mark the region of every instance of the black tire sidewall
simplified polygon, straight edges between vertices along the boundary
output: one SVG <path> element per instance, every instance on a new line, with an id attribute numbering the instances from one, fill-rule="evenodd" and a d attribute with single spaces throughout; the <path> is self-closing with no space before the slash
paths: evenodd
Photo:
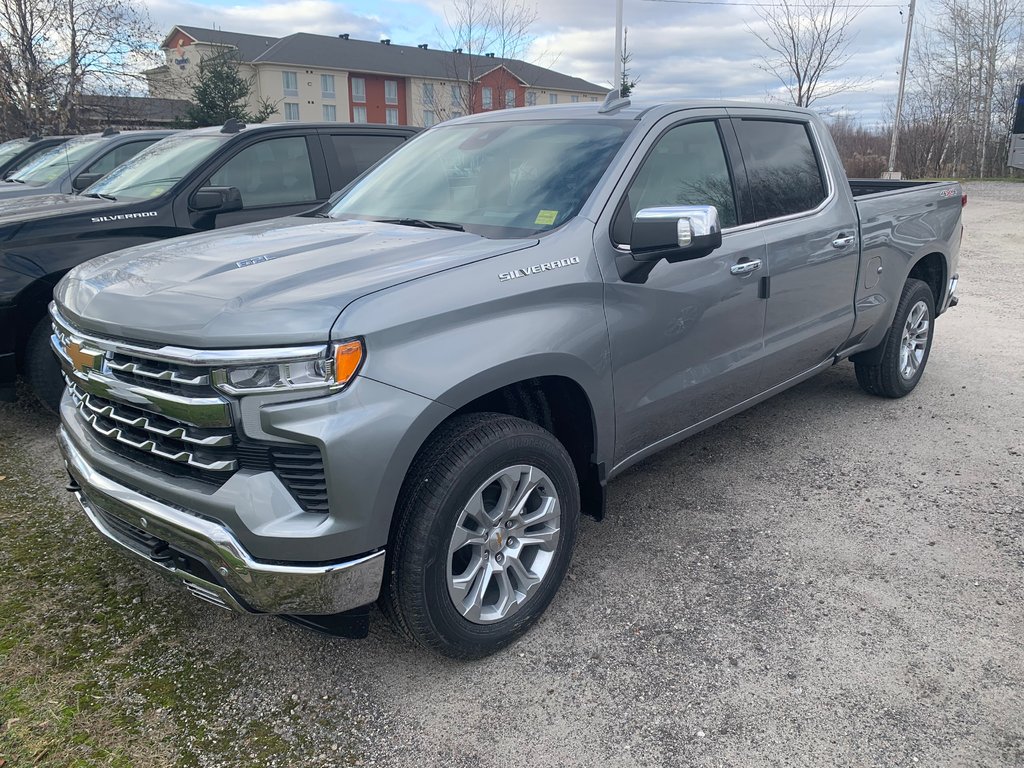
<path id="1" fill-rule="evenodd" d="M 26 347 L 26 360 L 24 368 L 25 377 L 33 393 L 42 405 L 51 413 L 58 413 L 65 386 L 58 361 L 50 345 L 52 327 L 48 318 L 43 318 L 33 329 L 28 339 Z"/>
<path id="2" fill-rule="evenodd" d="M 927 365 L 934 336 L 936 315 L 933 295 L 929 286 L 922 281 L 913 280 L 908 282 L 902 297 L 898 311 L 891 330 L 891 336 L 888 341 L 886 354 L 883 364 L 886 369 L 884 373 L 889 379 L 892 388 L 905 395 L 910 393 L 918 384 Z M 911 379 L 904 378 L 900 369 L 900 351 L 903 331 L 911 310 L 920 301 L 924 301 L 929 313 L 929 333 L 924 355 L 916 373 Z"/>
<path id="3" fill-rule="evenodd" d="M 529 628 L 544 611 L 559 589 L 569 565 L 578 527 L 579 515 L 579 490 L 571 459 L 553 436 L 524 422 L 529 427 L 519 434 L 505 436 L 491 443 L 465 463 L 435 509 L 426 509 L 411 534 L 424 537 L 406 550 L 406 562 L 398 564 L 407 576 L 419 573 L 419 588 L 403 591 L 405 599 L 416 601 L 448 653 L 464 657 L 473 657 L 486 655 L 512 642 Z M 543 471 L 554 484 L 560 503 L 560 536 L 554 560 L 542 583 L 529 602 L 507 619 L 489 624 L 476 624 L 464 618 L 455 607 L 448 592 L 448 549 L 451 537 L 463 508 L 470 497 L 487 479 L 500 470 L 516 464 L 532 465 Z"/>

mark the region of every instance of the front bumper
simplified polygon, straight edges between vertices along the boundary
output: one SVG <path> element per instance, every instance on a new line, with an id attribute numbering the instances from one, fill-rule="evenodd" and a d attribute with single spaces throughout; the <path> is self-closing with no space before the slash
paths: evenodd
<path id="1" fill-rule="evenodd" d="M 282 564 L 257 560 L 247 552 L 228 528 L 212 520 L 201 518 L 133 490 L 93 470 L 61 426 L 57 437 L 69 472 L 77 488 L 76 495 L 93 525 L 110 541 L 180 583 L 195 596 L 235 611 L 301 615 L 324 615 L 340 613 L 372 603 L 378 596 L 384 574 L 384 550 L 342 562 L 319 564 Z"/>

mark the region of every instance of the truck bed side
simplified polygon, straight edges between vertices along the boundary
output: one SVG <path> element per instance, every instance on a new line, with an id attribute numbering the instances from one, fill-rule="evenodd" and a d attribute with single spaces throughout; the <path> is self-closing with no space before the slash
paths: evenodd
<path id="1" fill-rule="evenodd" d="M 950 281 L 956 275 L 961 236 L 962 192 L 959 182 L 902 182 L 866 180 L 851 180 L 850 185 L 858 215 L 861 237 L 861 268 L 855 292 L 856 320 L 848 348 L 850 352 L 870 349 L 881 343 L 894 315 L 902 287 L 908 276 L 924 280 L 934 291 L 937 314 L 947 309 L 950 296 Z"/>

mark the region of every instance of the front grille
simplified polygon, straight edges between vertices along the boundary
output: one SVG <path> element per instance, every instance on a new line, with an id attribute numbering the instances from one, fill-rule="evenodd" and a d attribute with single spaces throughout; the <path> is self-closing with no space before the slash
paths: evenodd
<path id="1" fill-rule="evenodd" d="M 174 477 L 185 477 L 219 488 L 238 470 L 273 471 L 304 511 L 325 515 L 329 510 L 323 455 L 317 446 L 295 443 L 275 443 L 246 440 L 236 429 L 228 400 L 210 385 L 210 369 L 144 357 L 145 351 L 134 345 L 128 355 L 114 340 L 89 338 L 56 319 L 55 332 L 65 349 L 72 338 L 78 363 L 65 355 L 68 387 L 82 423 L 109 450 L 129 460 Z M 85 359 L 85 371 L 76 366 Z"/>

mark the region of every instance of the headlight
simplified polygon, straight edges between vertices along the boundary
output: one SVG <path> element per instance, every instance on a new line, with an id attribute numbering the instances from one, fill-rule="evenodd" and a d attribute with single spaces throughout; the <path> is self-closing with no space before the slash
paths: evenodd
<path id="1" fill-rule="evenodd" d="M 361 340 L 352 340 L 333 344 L 323 349 L 319 354 L 281 360 L 279 351 L 274 351 L 266 356 L 276 358 L 270 362 L 256 361 L 250 364 L 221 368 L 213 372 L 212 381 L 215 387 L 223 392 L 233 395 L 298 391 L 322 390 L 324 394 L 341 390 L 350 382 L 361 366 L 364 356 L 364 348 Z"/>

